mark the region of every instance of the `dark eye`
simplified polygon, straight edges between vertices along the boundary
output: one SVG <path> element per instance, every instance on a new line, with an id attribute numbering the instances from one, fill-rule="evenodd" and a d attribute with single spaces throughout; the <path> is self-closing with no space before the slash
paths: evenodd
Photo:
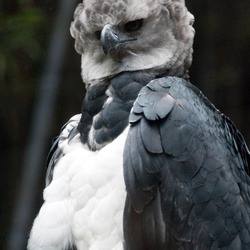
<path id="1" fill-rule="evenodd" d="M 100 40 L 101 36 L 101 30 L 99 30 L 95 32 L 96 39 L 99 40 Z"/>
<path id="2" fill-rule="evenodd" d="M 130 32 L 137 31 L 142 27 L 143 23 L 143 19 L 138 19 L 140 20 L 131 21 L 127 23 L 126 23 L 124 27 L 126 32 Z"/>

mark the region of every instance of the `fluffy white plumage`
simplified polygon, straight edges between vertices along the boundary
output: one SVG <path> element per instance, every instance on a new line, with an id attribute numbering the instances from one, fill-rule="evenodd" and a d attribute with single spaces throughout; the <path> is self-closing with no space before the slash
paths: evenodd
<path id="1" fill-rule="evenodd" d="M 67 139 L 60 141 L 59 146 L 65 154 L 58 162 L 53 174 L 53 180 L 49 186 L 44 189 L 44 203 L 35 221 L 31 234 L 28 248 L 31 250 L 36 250 L 40 249 L 47 250 L 66 249 L 73 244 L 72 234 L 74 237 L 74 243 L 78 249 L 105 250 L 115 250 L 122 249 L 123 242 L 122 221 L 123 211 L 125 199 L 125 188 L 123 179 L 122 160 L 123 149 L 127 131 L 126 129 L 121 135 L 110 144 L 99 151 L 95 152 L 90 151 L 83 146 L 78 135 L 69 143 Z M 79 123 L 80 115 L 75 115 L 61 133 L 61 136 L 67 138 L 70 131 Z"/>

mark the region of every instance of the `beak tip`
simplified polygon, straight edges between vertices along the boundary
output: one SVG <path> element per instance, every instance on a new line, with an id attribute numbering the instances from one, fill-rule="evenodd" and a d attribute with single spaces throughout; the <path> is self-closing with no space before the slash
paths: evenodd
<path id="1" fill-rule="evenodd" d="M 115 45 L 116 41 L 114 35 L 115 32 L 113 26 L 109 24 L 105 25 L 101 32 L 101 37 L 100 42 L 101 40 L 101 46 L 103 51 L 105 55 L 110 54 L 108 53 L 112 50 Z"/>
<path id="2" fill-rule="evenodd" d="M 110 54 L 109 53 L 109 52 L 106 47 L 102 46 L 103 53 L 106 55 Z"/>

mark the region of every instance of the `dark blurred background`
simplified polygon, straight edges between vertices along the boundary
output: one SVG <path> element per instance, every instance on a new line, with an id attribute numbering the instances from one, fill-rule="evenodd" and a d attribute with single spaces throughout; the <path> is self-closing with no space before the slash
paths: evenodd
<path id="1" fill-rule="evenodd" d="M 31 224 L 42 202 L 42 191 L 44 186 L 46 154 L 50 147 L 52 138 L 59 133 L 61 126 L 73 115 L 80 112 L 81 103 L 85 92 L 80 76 L 80 56 L 74 51 L 74 41 L 70 37 L 69 31 L 70 21 L 73 17 L 73 9 L 68 9 L 70 18 L 60 19 L 60 10 L 65 1 L 33 0 L 1 0 L 0 5 L 0 249 L 17 250 L 27 249 L 22 244 L 27 241 L 28 234 Z M 199 87 L 208 98 L 214 103 L 217 108 L 230 117 L 245 137 L 246 141 L 250 144 L 250 88 L 250 0 L 235 1 L 223 0 L 198 1 L 192 0 L 186 0 L 186 4 L 195 17 L 196 38 L 195 36 L 193 64 L 190 70 L 191 82 Z M 60 24 L 66 30 L 63 37 L 58 36 L 58 47 L 64 40 L 66 41 L 59 54 L 63 51 L 64 55 L 59 61 L 60 67 L 51 73 L 56 73 L 55 87 L 54 85 L 55 94 L 48 87 L 48 91 L 54 101 L 49 108 L 37 99 L 46 100 L 41 98 L 42 85 L 46 78 L 46 67 L 52 53 L 53 38 L 57 37 L 55 29 Z M 26 187 L 28 203 L 22 195 L 26 172 L 30 173 L 29 169 L 24 170 L 27 163 L 30 142 L 33 140 L 32 148 L 39 147 L 39 141 L 34 141 L 31 134 L 37 136 L 43 128 L 47 128 L 42 137 L 46 141 L 34 164 L 38 170 L 38 176 L 35 180 L 36 186 Z M 19 207 L 26 208 L 22 201 L 30 205 L 32 211 L 28 212 L 27 225 L 22 229 L 22 233 L 15 232 Z M 36 115 L 43 107 L 48 115 L 34 127 Z M 8 241 L 17 241 L 20 237 L 24 240 L 16 247 Z M 72 1 L 74 8 L 79 1 L 67 0 Z M 32 195 L 28 192 L 32 189 Z"/>

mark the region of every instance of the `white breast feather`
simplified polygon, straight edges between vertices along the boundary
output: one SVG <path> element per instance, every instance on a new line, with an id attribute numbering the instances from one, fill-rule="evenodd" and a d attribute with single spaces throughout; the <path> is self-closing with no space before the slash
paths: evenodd
<path id="1" fill-rule="evenodd" d="M 29 249 L 57 250 L 66 248 L 73 243 L 76 245 L 78 250 L 123 250 L 123 228 L 122 224 L 124 204 L 126 195 L 123 177 L 122 159 L 124 144 L 127 133 L 127 128 L 119 137 L 99 151 L 93 152 L 86 149 L 80 141 L 79 136 L 75 138 L 68 144 L 68 140 L 62 141 L 59 146 L 63 149 L 65 156 L 61 158 L 54 169 L 53 180 L 49 186 L 44 191 L 44 203 L 34 223 L 31 233 L 29 244 Z M 71 125 L 69 124 L 62 133 L 68 133 Z"/>

